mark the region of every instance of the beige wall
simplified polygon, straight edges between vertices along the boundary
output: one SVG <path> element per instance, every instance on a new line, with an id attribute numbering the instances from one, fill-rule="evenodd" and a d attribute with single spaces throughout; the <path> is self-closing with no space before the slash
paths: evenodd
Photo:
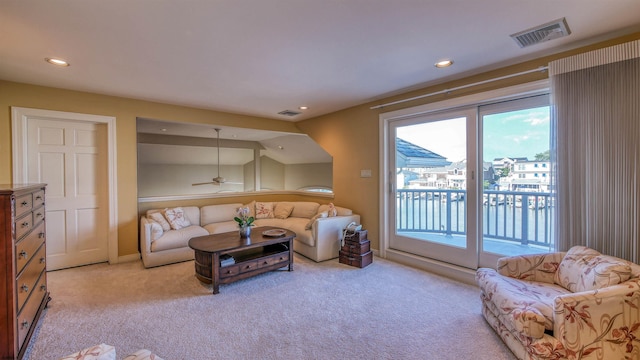
<path id="1" fill-rule="evenodd" d="M 368 109 L 373 105 L 423 94 L 547 65 L 550 60 L 640 38 L 640 32 L 629 36 L 567 52 L 530 61 L 459 80 L 449 82 L 358 106 L 317 118 L 294 123 L 156 103 L 52 88 L 0 81 L 0 177 L 0 183 L 10 183 L 12 178 L 11 169 L 11 122 L 10 107 L 15 106 L 111 116 L 116 117 L 118 192 L 118 220 L 119 256 L 137 253 L 137 233 L 138 227 L 136 157 L 136 117 L 143 117 L 167 120 L 306 133 L 326 150 L 333 158 L 334 204 L 351 208 L 361 215 L 364 226 L 368 229 L 373 248 L 379 248 L 379 148 L 378 117 L 380 113 L 488 90 L 546 78 L 547 74 L 542 72 L 496 82 L 446 95 L 441 95 L 376 110 Z M 202 200 L 201 203 L 248 202 L 249 198 Z M 360 178 L 360 169 L 372 169 L 372 178 Z M 306 197 L 283 196 L 273 200 L 310 200 Z M 145 203 L 141 208 L 165 206 L 163 203 Z M 329 202 L 321 196 L 316 201 L 323 203 Z"/>
<path id="2" fill-rule="evenodd" d="M 117 160 L 118 242 L 118 255 L 122 256 L 136 253 L 138 249 L 137 173 L 136 148 L 136 118 L 141 117 L 175 121 L 261 129 L 300 133 L 294 123 L 171 105 L 74 91 L 9 82 L 0 80 L 0 183 L 6 184 L 12 182 L 11 120 L 11 106 L 110 116 L 116 117 Z"/>
<path id="3" fill-rule="evenodd" d="M 299 128 L 313 139 L 333 157 L 334 191 L 336 204 L 352 208 L 361 215 L 363 225 L 367 229 L 372 248 L 379 249 L 379 195 L 380 191 L 379 172 L 379 114 L 447 99 L 543 79 L 547 77 L 547 72 L 538 72 L 467 89 L 392 106 L 383 109 L 369 110 L 372 106 L 443 90 L 523 71 L 545 66 L 552 60 L 603 47 L 634 40 L 640 38 L 640 32 L 631 35 L 573 50 L 506 67 L 474 76 L 433 86 L 368 103 L 324 116 L 296 123 Z M 372 178 L 360 178 L 360 169 L 372 169 Z"/>

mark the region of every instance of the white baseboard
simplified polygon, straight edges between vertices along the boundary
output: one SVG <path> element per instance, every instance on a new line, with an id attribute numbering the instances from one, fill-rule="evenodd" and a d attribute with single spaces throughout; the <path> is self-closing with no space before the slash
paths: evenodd
<path id="1" fill-rule="evenodd" d="M 471 269 L 466 268 L 427 258 L 421 257 L 411 254 L 389 249 L 386 252 L 386 259 L 424 270 L 472 285 L 476 285 L 475 276 L 476 271 Z"/>

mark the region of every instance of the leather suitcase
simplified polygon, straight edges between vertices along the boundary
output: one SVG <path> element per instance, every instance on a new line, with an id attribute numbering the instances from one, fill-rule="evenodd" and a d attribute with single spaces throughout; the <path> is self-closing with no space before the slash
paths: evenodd
<path id="1" fill-rule="evenodd" d="M 366 240 L 367 240 L 367 230 L 358 230 L 360 231 L 351 232 L 347 232 L 345 236 L 344 237 L 345 242 L 360 242 Z"/>
<path id="2" fill-rule="evenodd" d="M 370 241 L 368 240 L 364 240 L 360 242 L 357 242 L 345 241 L 345 243 L 341 248 L 342 252 L 360 255 L 370 251 Z"/>
<path id="3" fill-rule="evenodd" d="M 363 268 L 367 266 L 372 263 L 373 255 L 371 251 L 369 251 L 364 254 L 360 255 L 348 253 L 341 251 L 339 253 L 339 262 L 345 264 L 359 268 Z"/>

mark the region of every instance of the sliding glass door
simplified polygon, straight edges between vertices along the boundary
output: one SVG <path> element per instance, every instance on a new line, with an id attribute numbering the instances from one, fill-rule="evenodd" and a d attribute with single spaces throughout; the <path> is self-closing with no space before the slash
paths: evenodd
<path id="1" fill-rule="evenodd" d="M 554 249 L 553 232 L 554 200 L 552 196 L 549 110 L 548 95 L 544 94 L 451 111 L 412 116 L 390 121 L 388 126 L 389 152 L 391 197 L 388 202 L 389 222 L 389 249 L 396 250 L 473 269 L 482 266 L 494 267 L 498 258 L 504 256 L 549 252 Z"/>
<path id="2" fill-rule="evenodd" d="M 480 263 L 489 266 L 502 256 L 548 252 L 553 250 L 553 218 L 555 209 L 551 186 L 550 121 L 550 113 L 548 95 L 537 96 L 478 107 L 482 134 L 481 141 L 481 152 L 483 160 L 483 183 L 481 189 L 482 208 L 481 215 Z"/>
<path id="3" fill-rule="evenodd" d="M 407 252 L 441 260 L 458 265 L 473 268 L 477 262 L 475 237 L 474 236 L 475 221 L 468 216 L 468 203 L 474 204 L 474 182 L 475 162 L 470 149 L 474 148 L 475 140 L 474 128 L 475 113 L 473 109 L 419 117 L 396 122 L 391 125 L 391 138 L 394 151 L 395 187 L 395 201 L 391 202 L 395 231 L 390 240 L 390 247 Z"/>

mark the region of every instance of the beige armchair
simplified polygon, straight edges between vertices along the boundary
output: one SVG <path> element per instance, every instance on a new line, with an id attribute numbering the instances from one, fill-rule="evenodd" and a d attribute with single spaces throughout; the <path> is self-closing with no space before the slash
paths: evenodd
<path id="1" fill-rule="evenodd" d="M 593 249 L 577 246 L 566 252 L 501 258 L 497 265 L 497 270 L 484 268 L 478 269 L 476 279 L 481 290 L 482 312 L 487 321 L 519 359 L 640 359 L 640 266 L 621 259 L 601 254 Z"/>

